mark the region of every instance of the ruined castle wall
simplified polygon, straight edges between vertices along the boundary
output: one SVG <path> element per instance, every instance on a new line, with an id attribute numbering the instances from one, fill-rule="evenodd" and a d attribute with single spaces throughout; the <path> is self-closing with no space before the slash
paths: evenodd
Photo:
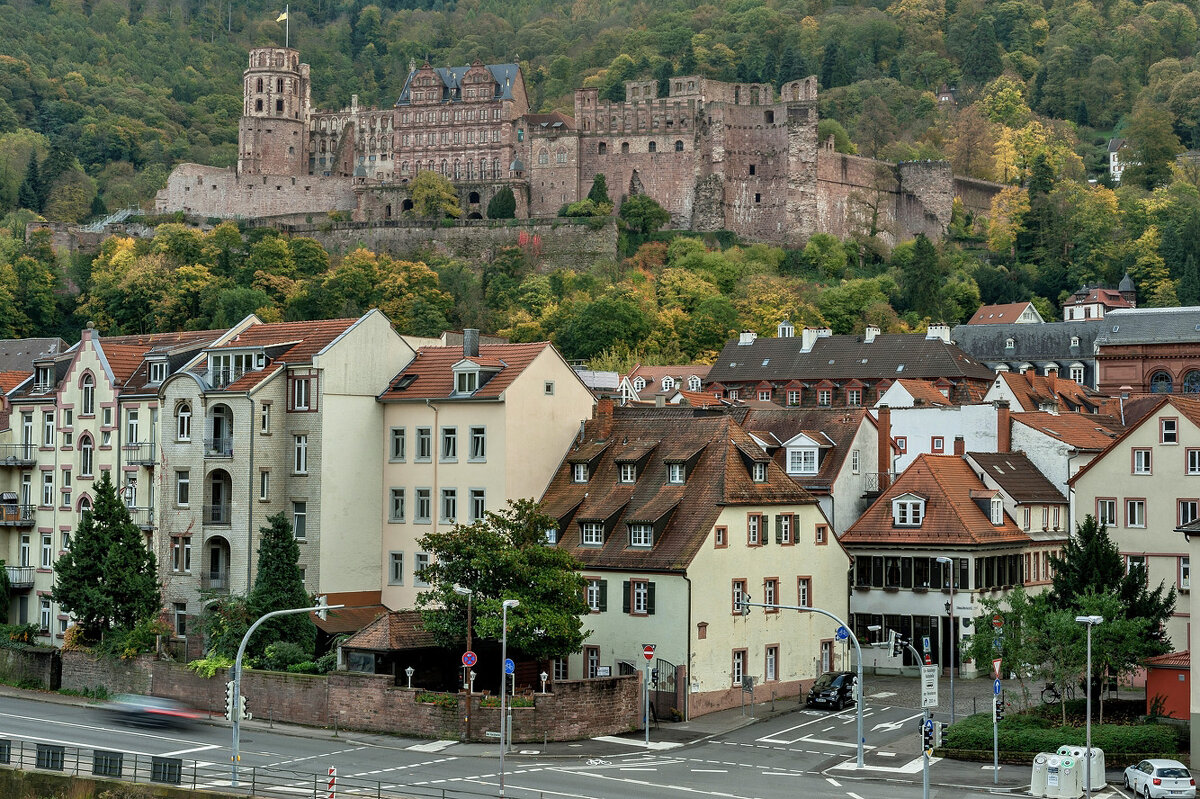
<path id="1" fill-rule="evenodd" d="M 590 181 L 585 189 L 579 186 L 579 137 L 575 135 L 543 134 L 534 130 L 526 130 L 527 153 L 521 156 L 526 162 L 529 191 L 529 217 L 555 217 L 562 205 L 582 199 L 590 188 Z"/>
<path id="2" fill-rule="evenodd" d="M 208 167 L 195 164 L 181 164 L 172 171 L 166 187 L 156 196 L 156 212 L 163 213 L 180 211 L 199 217 L 214 217 L 230 219 L 312 213 L 323 215 L 332 210 L 352 212 L 356 206 L 353 180 L 348 178 L 277 175 L 236 175 L 233 170 Z"/>
<path id="3" fill-rule="evenodd" d="M 934 240 L 940 239 L 950 222 L 953 208 L 954 187 L 952 171 L 948 161 L 921 161 L 917 162 L 901 162 L 896 168 L 900 178 L 900 189 L 895 212 L 898 227 L 905 239 L 921 233 Z"/>
<path id="4" fill-rule="evenodd" d="M 788 232 L 789 138 L 786 106 L 723 105 L 715 108 L 710 107 L 714 128 L 721 127 L 724 185 L 724 227 L 747 237 L 783 244 Z"/>
<path id="5" fill-rule="evenodd" d="M 992 199 L 1004 188 L 1001 184 L 964 177 L 954 177 L 954 195 L 961 200 L 965 210 L 979 216 L 989 216 Z"/>
<path id="6" fill-rule="evenodd" d="M 870 231 L 873 217 L 874 227 L 889 245 L 907 238 L 896 226 L 895 212 L 897 183 L 890 164 L 870 159 L 839 153 L 826 146 L 821 146 L 817 158 L 817 231 L 844 238 L 854 233 Z"/>

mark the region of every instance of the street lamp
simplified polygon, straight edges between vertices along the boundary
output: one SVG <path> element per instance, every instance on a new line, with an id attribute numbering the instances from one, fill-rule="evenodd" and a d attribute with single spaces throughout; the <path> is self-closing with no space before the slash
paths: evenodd
<path id="1" fill-rule="evenodd" d="M 547 672 L 543 671 L 539 674 L 542 686 L 542 694 L 544 695 L 546 692 L 545 688 L 547 680 L 549 676 Z"/>
<path id="2" fill-rule="evenodd" d="M 1075 621 L 1086 625 L 1087 629 L 1086 710 L 1086 741 L 1085 764 L 1085 794 L 1087 799 L 1091 799 L 1091 763 L 1092 759 L 1091 740 L 1091 697 L 1092 683 L 1091 648 L 1092 628 L 1104 621 L 1103 617 L 1098 615 L 1076 616 Z"/>
<path id="3" fill-rule="evenodd" d="M 411 686 L 412 677 L 416 670 L 410 666 L 405 669 L 405 673 L 407 678 L 407 688 L 411 690 L 412 684 Z"/>
<path id="4" fill-rule="evenodd" d="M 505 721 L 506 707 L 507 655 L 507 617 L 508 609 L 519 606 L 519 600 L 515 599 L 502 600 L 502 647 L 500 692 L 501 696 L 500 719 L 500 755 L 499 778 L 499 798 L 504 799 L 504 758 L 507 741 L 505 734 L 506 730 Z"/>
<path id="5" fill-rule="evenodd" d="M 468 608 L 466 634 L 466 648 L 468 652 L 473 652 L 473 589 L 463 587 L 456 584 L 452 588 L 456 594 L 467 597 L 468 603 Z M 470 667 L 464 662 L 463 669 L 463 687 L 469 689 L 468 698 L 466 704 L 466 738 L 469 743 L 471 739 L 471 715 L 473 699 L 473 676 L 468 680 L 468 671 L 472 676 L 474 672 L 469 672 Z"/>
<path id="6" fill-rule="evenodd" d="M 956 663 L 956 628 L 954 614 L 954 587 L 955 579 L 954 558 L 942 556 L 935 559 L 940 563 L 949 565 L 949 581 L 950 592 L 949 611 L 950 632 L 949 637 L 950 659 L 950 698 L 951 706 L 950 710 L 951 724 L 955 724 L 955 706 L 954 675 Z"/>

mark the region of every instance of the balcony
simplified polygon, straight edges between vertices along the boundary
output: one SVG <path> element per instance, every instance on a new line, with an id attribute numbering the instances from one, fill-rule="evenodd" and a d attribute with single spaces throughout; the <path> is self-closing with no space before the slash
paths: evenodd
<path id="1" fill-rule="evenodd" d="M 124 457 L 127 463 L 150 467 L 154 467 L 157 462 L 157 447 L 156 442 L 141 442 L 128 444 L 123 447 Z"/>
<path id="2" fill-rule="evenodd" d="M 885 491 L 890 484 L 890 473 L 867 472 L 863 474 L 864 482 L 863 497 L 874 497 Z"/>
<path id="3" fill-rule="evenodd" d="M 34 465 L 37 448 L 31 443 L 26 444 L 18 443 L 0 444 L 0 466 L 28 467 Z"/>
<path id="4" fill-rule="evenodd" d="M 36 506 L 31 504 L 14 504 L 5 502 L 0 504 L 0 526 L 11 527 L 33 527 Z"/>
<path id="5" fill-rule="evenodd" d="M 203 524 L 211 526 L 229 526 L 231 523 L 231 503 L 211 505 L 207 504 L 203 506 Z"/>
<path id="6" fill-rule="evenodd" d="M 209 372 L 209 382 L 212 387 L 217 389 L 224 388 L 235 382 L 246 373 L 244 369 L 234 369 L 212 368 Z"/>
<path id="7" fill-rule="evenodd" d="M 204 443 L 206 458 L 231 458 L 233 454 L 233 440 L 232 436 L 223 437 L 205 438 Z"/>
<path id="8" fill-rule="evenodd" d="M 6 566 L 7 573 L 10 584 L 13 589 L 29 589 L 33 587 L 35 570 L 33 566 Z"/>
<path id="9" fill-rule="evenodd" d="M 201 573 L 201 589 L 218 593 L 228 594 L 230 589 L 229 572 L 224 570 L 216 571 L 205 571 Z"/>
<path id="10" fill-rule="evenodd" d="M 153 507 L 145 507 L 127 506 L 132 522 L 144 531 L 148 531 L 153 529 L 155 525 L 155 513 Z"/>

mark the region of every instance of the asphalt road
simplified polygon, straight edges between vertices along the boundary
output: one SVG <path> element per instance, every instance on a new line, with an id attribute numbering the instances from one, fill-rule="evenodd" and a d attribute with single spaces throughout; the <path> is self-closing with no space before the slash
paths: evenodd
<path id="1" fill-rule="evenodd" d="M 855 769 L 855 714 L 853 708 L 839 713 L 798 709 L 704 740 L 681 745 L 663 742 L 660 749 L 646 751 L 637 737 L 524 749 L 506 757 L 506 795 L 518 799 L 609 799 L 613 797 L 755 799 L 793 799 L 803 795 L 855 799 L 908 799 L 923 796 L 917 709 L 887 704 L 897 694 L 873 699 L 869 691 L 863 717 L 866 735 L 865 770 Z M 250 767 L 271 767 L 320 776 L 334 766 L 346 789 L 358 780 L 380 781 L 386 795 L 465 797 L 496 796 L 500 785 L 497 747 L 363 735 L 265 725 L 253 722 L 242 726 L 242 781 Z M 93 707 L 10 696 L 0 697 L 0 738 L 198 760 L 223 776 L 206 784 L 224 788 L 224 769 L 229 766 L 230 726 L 223 719 L 184 730 L 151 730 L 120 725 Z M 993 795 L 991 769 L 976 763 L 937 760 L 931 766 L 932 799 L 972 799 Z M 1010 791 L 1028 776 L 1028 769 L 1002 765 L 1001 782 Z M 318 781 L 299 777 L 285 795 L 302 796 Z"/>

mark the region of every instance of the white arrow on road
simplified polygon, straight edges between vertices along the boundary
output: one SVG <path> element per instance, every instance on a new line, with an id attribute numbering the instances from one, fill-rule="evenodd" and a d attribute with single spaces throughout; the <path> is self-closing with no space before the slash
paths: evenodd
<path id="1" fill-rule="evenodd" d="M 924 713 L 919 713 L 904 719 L 892 722 L 885 722 L 875 725 L 870 732 L 875 732 L 881 730 L 890 731 L 894 731 L 898 730 L 907 723 L 913 720 L 923 717 Z"/>

